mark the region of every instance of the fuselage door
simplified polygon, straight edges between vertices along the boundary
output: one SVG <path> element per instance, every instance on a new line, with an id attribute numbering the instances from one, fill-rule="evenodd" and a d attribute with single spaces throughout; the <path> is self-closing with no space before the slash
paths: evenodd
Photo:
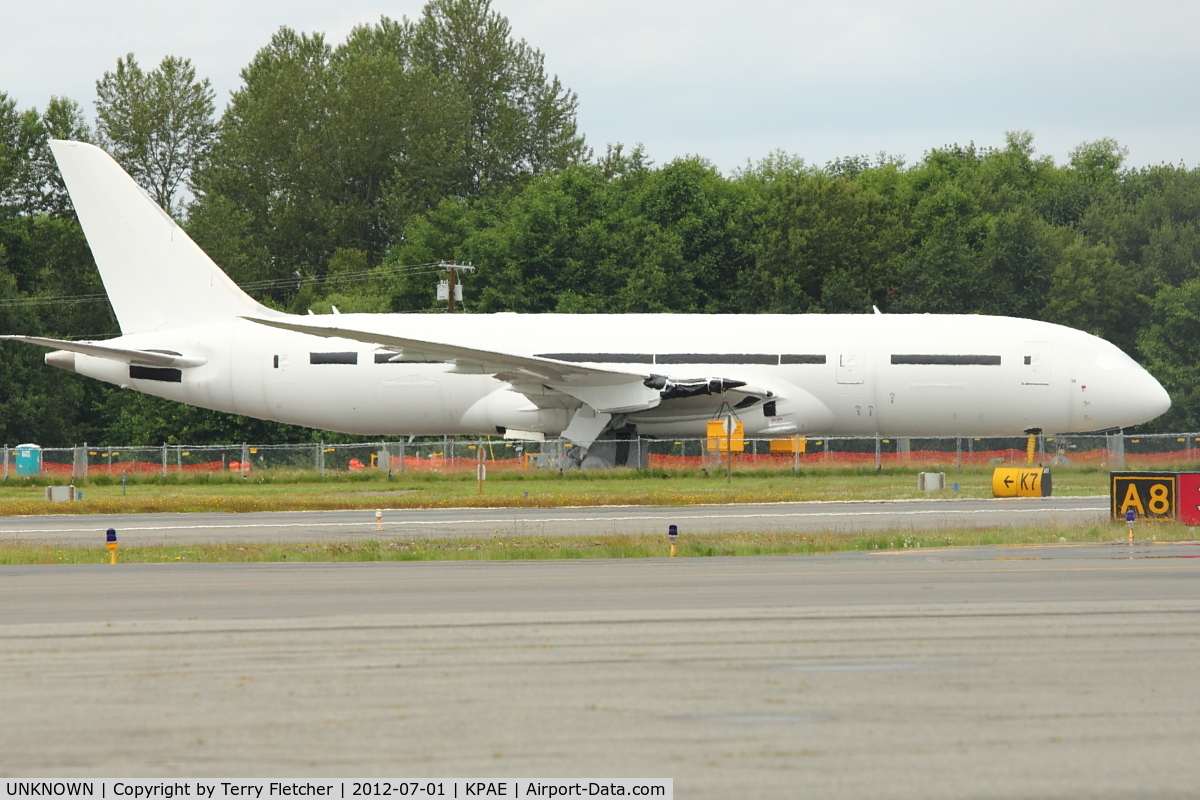
<path id="1" fill-rule="evenodd" d="M 1022 349 L 1021 379 L 1022 385 L 1049 385 L 1051 372 L 1051 345 L 1047 342 L 1025 342 Z"/>
<path id="2" fill-rule="evenodd" d="M 842 384 L 862 384 L 864 380 L 865 365 L 864 348 L 862 342 L 844 342 L 839 345 L 837 367 L 837 383 Z"/>

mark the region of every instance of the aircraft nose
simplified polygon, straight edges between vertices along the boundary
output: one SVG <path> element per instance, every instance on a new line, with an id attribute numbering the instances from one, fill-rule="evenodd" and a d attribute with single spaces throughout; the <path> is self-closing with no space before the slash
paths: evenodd
<path id="1" fill-rule="evenodd" d="M 1088 382 L 1092 384 L 1096 393 L 1091 401 L 1085 400 L 1085 419 L 1097 427 L 1129 427 L 1147 422 L 1165 413 L 1171 406 L 1170 396 L 1159 382 L 1133 359 L 1115 347 L 1109 345 L 1097 353 Z"/>
<path id="2" fill-rule="evenodd" d="M 1141 402 L 1147 421 L 1166 413 L 1171 406 L 1170 396 L 1163 386 L 1148 372 L 1143 369 L 1141 375 L 1143 386 L 1140 392 Z"/>
<path id="3" fill-rule="evenodd" d="M 1134 371 L 1130 369 L 1130 374 L 1122 375 L 1119 385 L 1119 404 L 1122 408 L 1122 416 L 1132 422 L 1121 422 L 1122 427 L 1147 422 L 1165 413 L 1171 406 L 1170 396 L 1162 386 L 1149 372 L 1139 366 Z"/>

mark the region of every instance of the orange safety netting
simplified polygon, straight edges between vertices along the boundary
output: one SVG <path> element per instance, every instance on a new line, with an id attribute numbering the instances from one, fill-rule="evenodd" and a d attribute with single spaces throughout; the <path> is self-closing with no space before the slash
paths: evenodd
<path id="1" fill-rule="evenodd" d="M 880 453 L 880 464 L 888 466 L 956 465 L 960 456 L 954 451 L 914 450 L 908 453 L 884 452 Z M 873 452 L 818 451 L 802 454 L 799 460 L 801 465 L 810 468 L 825 466 L 857 466 L 874 465 L 876 456 Z M 963 466 L 987 467 L 996 464 L 1025 464 L 1028 452 L 1022 448 L 1003 449 L 960 453 Z M 1166 465 L 1183 462 L 1200 460 L 1197 450 L 1184 450 L 1156 453 L 1124 453 L 1126 467 Z M 649 461 L 650 468 L 673 469 L 699 468 L 713 464 L 714 460 L 711 456 L 682 456 L 659 454 L 650 454 Z M 764 454 L 734 453 L 734 466 L 772 466 L 783 469 L 796 464 L 793 454 Z M 1103 466 L 1111 460 L 1111 454 L 1107 449 L 1085 451 L 1070 451 L 1065 455 L 1071 465 L 1086 466 Z M 1043 459 L 1048 464 L 1055 456 L 1055 452 L 1045 452 Z"/>
<path id="2" fill-rule="evenodd" d="M 908 453 L 884 452 L 880 454 L 880 464 L 887 466 L 954 466 L 960 456 L 963 466 L 986 467 L 999 464 L 1026 464 L 1027 452 L 1022 447 L 1006 449 L 956 453 L 955 451 L 915 450 Z M 478 462 L 471 456 L 453 459 L 391 456 L 393 472 L 411 471 L 474 472 Z M 802 454 L 798 461 L 806 468 L 860 466 L 874 466 L 875 452 L 845 452 L 816 450 Z M 1196 448 L 1154 453 L 1124 453 L 1125 468 L 1156 467 L 1200 460 L 1200 452 Z M 719 463 L 715 456 L 687 456 L 653 453 L 648 455 L 648 467 L 659 469 L 698 469 Z M 112 464 L 90 464 L 88 475 L 163 474 L 162 462 L 126 461 Z M 788 469 L 796 463 L 795 455 L 788 453 L 734 453 L 734 466 Z M 219 460 L 186 465 L 168 464 L 167 473 L 218 473 L 243 470 L 239 461 L 225 462 Z M 1071 465 L 1100 467 L 1109 464 L 1111 454 L 1107 449 L 1069 451 L 1066 455 Z M 527 458 L 485 459 L 489 471 L 507 471 L 538 468 Z M 51 475 L 71 476 L 73 472 L 72 464 L 43 462 L 42 472 Z M 1042 460 L 1050 465 L 1056 454 L 1047 450 Z M 364 469 L 363 465 L 355 459 L 350 465 L 351 470 Z"/>
<path id="3" fill-rule="evenodd" d="M 163 468 L 161 462 L 126 461 L 112 464 L 89 464 L 88 475 L 107 475 L 118 476 L 122 474 L 162 474 Z M 223 461 L 213 461 L 196 464 L 183 465 L 182 469 L 185 473 L 208 472 L 219 473 L 230 469 L 237 470 L 241 467 L 235 465 L 239 462 L 232 462 L 228 467 Z M 57 475 L 73 475 L 73 466 L 69 464 L 42 462 L 42 472 Z M 168 467 L 168 472 L 178 472 L 180 467 L 171 463 Z"/>
<path id="4" fill-rule="evenodd" d="M 471 456 L 449 459 L 439 456 L 432 458 L 423 458 L 416 456 L 392 456 L 392 471 L 440 471 L 457 472 L 461 471 L 472 472 L 476 469 L 478 462 L 476 457 Z M 489 471 L 500 469 L 505 471 L 526 468 L 526 463 L 522 458 L 492 459 L 488 458 L 484 461 Z"/>

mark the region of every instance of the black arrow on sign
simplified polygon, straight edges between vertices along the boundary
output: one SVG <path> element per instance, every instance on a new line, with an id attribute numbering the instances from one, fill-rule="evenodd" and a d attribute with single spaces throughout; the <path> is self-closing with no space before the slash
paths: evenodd
<path id="1" fill-rule="evenodd" d="M 1013 477 L 1009 476 L 1005 478 L 1003 482 L 1006 487 L 1010 487 L 1011 486 L 1013 482 Z"/>

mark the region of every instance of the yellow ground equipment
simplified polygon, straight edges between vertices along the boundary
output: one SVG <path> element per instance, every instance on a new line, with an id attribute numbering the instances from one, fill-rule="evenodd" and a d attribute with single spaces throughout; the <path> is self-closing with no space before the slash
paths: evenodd
<path id="1" fill-rule="evenodd" d="M 726 419 L 708 420 L 707 427 L 707 448 L 710 453 L 726 453 L 730 448 L 734 452 L 744 452 L 745 446 L 744 424 L 740 421 L 734 421 L 734 426 L 731 437 L 729 438 Z"/>
<path id="2" fill-rule="evenodd" d="M 994 470 L 992 478 L 993 496 L 998 497 L 1051 497 L 1052 485 L 1050 468 L 1023 468 L 998 468 Z"/>

